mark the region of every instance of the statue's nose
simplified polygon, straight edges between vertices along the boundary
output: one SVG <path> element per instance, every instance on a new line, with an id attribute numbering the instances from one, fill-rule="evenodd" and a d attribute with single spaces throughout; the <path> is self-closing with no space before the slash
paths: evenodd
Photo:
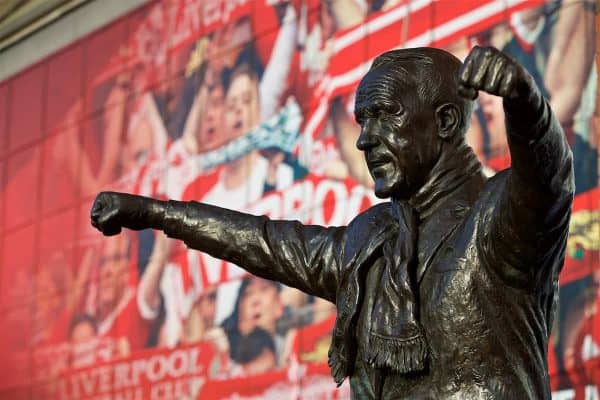
<path id="1" fill-rule="evenodd" d="M 376 146 L 378 143 L 377 135 L 374 131 L 373 126 L 368 122 L 366 122 L 361 129 L 361 131 L 356 143 L 356 146 L 359 150 L 364 151 Z"/>

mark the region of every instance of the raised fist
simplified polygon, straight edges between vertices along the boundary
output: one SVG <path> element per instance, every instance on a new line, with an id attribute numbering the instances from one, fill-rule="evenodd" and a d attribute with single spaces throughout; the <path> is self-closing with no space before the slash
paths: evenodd
<path id="1" fill-rule="evenodd" d="M 159 213 L 163 211 L 160 201 L 140 196 L 122 193 L 112 192 L 101 192 L 96 198 L 93 204 L 90 215 L 91 219 L 91 224 L 106 236 L 118 235 L 123 227 L 135 230 L 139 230 L 153 227 L 153 221 Z"/>
<path id="2" fill-rule="evenodd" d="M 492 47 L 483 47 L 475 46 L 466 58 L 459 71 L 459 91 L 462 96 L 471 99 L 476 99 L 478 90 L 482 90 L 490 94 L 500 96 L 506 98 L 516 98 L 522 95 L 529 93 L 533 81 L 530 75 L 522 66 L 509 56 Z"/>

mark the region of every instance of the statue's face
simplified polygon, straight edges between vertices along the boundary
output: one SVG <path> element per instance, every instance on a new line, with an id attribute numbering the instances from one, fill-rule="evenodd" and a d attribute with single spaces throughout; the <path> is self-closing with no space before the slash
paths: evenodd
<path id="1" fill-rule="evenodd" d="M 439 157 L 441 141 L 437 134 L 437 127 L 434 114 L 433 106 L 424 105 L 416 93 L 416 87 L 398 82 L 390 82 L 389 73 L 385 68 L 379 68 L 369 72 L 363 79 L 358 88 L 355 106 L 355 117 L 362 129 L 357 142 L 358 149 L 364 152 L 366 163 L 375 183 L 374 190 L 377 197 L 382 198 L 393 197 L 406 200 L 416 193 L 425 182 L 431 169 Z"/>

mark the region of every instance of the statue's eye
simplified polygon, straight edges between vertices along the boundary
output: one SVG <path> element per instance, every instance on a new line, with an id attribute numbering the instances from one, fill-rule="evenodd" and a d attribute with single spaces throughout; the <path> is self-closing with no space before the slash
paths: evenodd
<path id="1" fill-rule="evenodd" d="M 355 115 L 355 119 L 358 124 L 361 125 L 365 122 L 366 119 L 373 118 L 374 116 L 372 110 L 368 108 L 362 108 L 356 112 Z"/>
<path id="2" fill-rule="evenodd" d="M 387 103 L 389 104 L 385 104 L 382 108 L 382 114 L 384 114 L 390 116 L 396 116 L 401 114 L 402 113 L 402 109 L 399 104 L 395 103 Z"/>

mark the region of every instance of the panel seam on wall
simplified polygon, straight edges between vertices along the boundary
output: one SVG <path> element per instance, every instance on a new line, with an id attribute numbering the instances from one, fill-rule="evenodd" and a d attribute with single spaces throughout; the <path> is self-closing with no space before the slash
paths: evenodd
<path id="1" fill-rule="evenodd" d="M 93 0 L 77 8 L 55 22 L 37 31 L 30 36 L 0 53 L 0 81 L 5 80 L 50 55 L 87 35 L 93 31 L 97 30 L 133 10 L 149 2 L 149 0 Z"/>

